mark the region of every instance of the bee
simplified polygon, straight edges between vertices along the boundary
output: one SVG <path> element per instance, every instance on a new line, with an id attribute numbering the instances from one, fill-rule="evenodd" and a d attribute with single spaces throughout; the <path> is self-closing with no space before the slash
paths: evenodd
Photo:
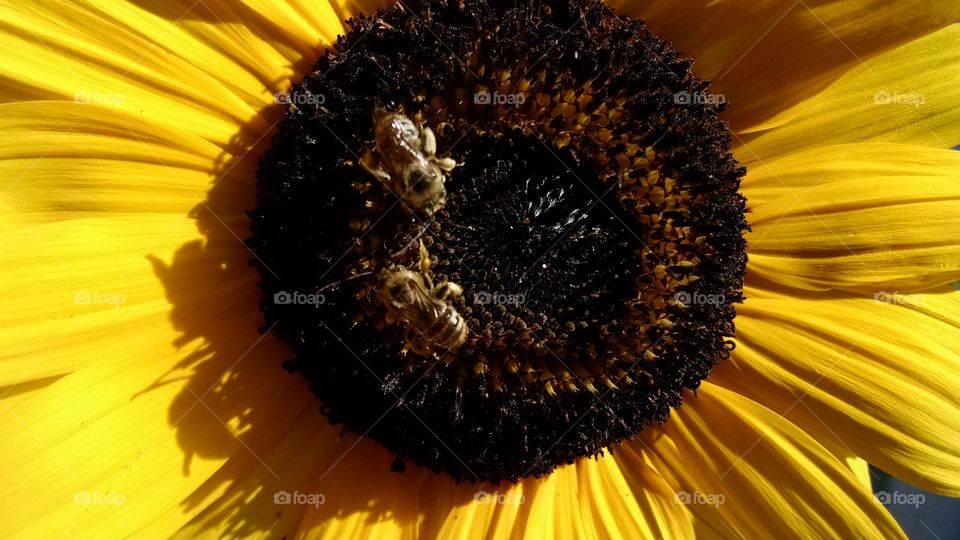
<path id="1" fill-rule="evenodd" d="M 445 174 L 457 167 L 457 162 L 451 158 L 437 158 L 436 137 L 429 127 L 419 128 L 412 120 L 401 114 L 388 111 L 378 106 L 373 111 L 375 149 L 366 151 L 360 160 L 361 166 L 396 194 L 414 210 L 430 217 L 446 203 Z"/>
<path id="2" fill-rule="evenodd" d="M 406 347 L 421 356 L 429 356 L 437 349 L 454 350 L 466 341 L 467 331 L 466 322 L 455 308 L 447 302 L 448 298 L 462 296 L 462 288 L 455 283 L 445 282 L 434 285 L 429 273 L 430 260 L 428 253 L 421 240 L 419 272 L 412 271 L 401 265 L 395 265 L 383 272 L 378 295 L 388 311 L 388 322 L 399 320 L 407 324 L 404 335 Z"/>

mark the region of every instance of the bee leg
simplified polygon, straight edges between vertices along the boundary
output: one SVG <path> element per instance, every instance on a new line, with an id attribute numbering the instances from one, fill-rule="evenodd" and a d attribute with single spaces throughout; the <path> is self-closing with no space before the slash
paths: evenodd
<path id="1" fill-rule="evenodd" d="M 437 285 L 432 292 L 434 297 L 439 300 L 444 300 L 451 296 L 456 297 L 462 297 L 462 289 L 458 284 L 450 282 L 444 282 Z"/>
<path id="2" fill-rule="evenodd" d="M 419 240 L 419 266 L 421 275 L 425 278 L 429 277 L 429 273 L 431 262 L 429 253 L 422 240 Z"/>
<path id="3" fill-rule="evenodd" d="M 437 148 L 435 135 L 429 127 L 424 127 L 421 131 L 421 141 L 423 153 L 428 157 L 435 156 Z"/>
<path id="4" fill-rule="evenodd" d="M 403 248 L 396 252 L 390 253 L 389 257 L 394 260 L 400 257 L 404 254 L 411 248 L 415 241 L 418 241 L 421 237 L 427 230 L 429 228 L 429 224 L 425 223 L 415 237 L 408 242 Z"/>
<path id="5" fill-rule="evenodd" d="M 416 334 L 411 327 L 407 327 L 404 333 L 405 342 L 407 349 L 420 356 L 429 356 L 432 352 L 425 342 L 421 335 Z"/>
<path id="6" fill-rule="evenodd" d="M 368 271 L 343 278 L 345 279 L 338 280 L 323 286 L 316 290 L 316 293 L 319 293 L 325 290 L 336 287 L 343 283 L 351 281 L 358 278 L 373 274 L 375 272 Z"/>
<path id="7" fill-rule="evenodd" d="M 404 335 L 405 349 L 409 350 L 413 350 L 415 348 L 414 339 L 412 333 L 412 329 L 408 326 L 404 331 Z"/>
<path id="8" fill-rule="evenodd" d="M 435 134 L 429 127 L 425 127 L 421 132 L 422 145 L 423 153 L 431 163 L 435 164 L 442 170 L 446 172 L 450 172 L 457 166 L 457 162 L 451 158 L 437 158 L 436 153 L 437 147 Z"/>
<path id="9" fill-rule="evenodd" d="M 448 157 L 444 158 L 435 159 L 434 161 L 439 168 L 445 172 L 449 172 L 453 170 L 458 164 L 454 159 Z"/>
<path id="10" fill-rule="evenodd" d="M 387 183 L 390 179 L 390 175 L 374 164 L 374 160 L 373 153 L 368 149 L 359 160 L 362 167 L 370 174 L 382 182 L 388 185 Z"/>
<path id="11" fill-rule="evenodd" d="M 395 28 L 391 25 L 384 21 L 383 19 L 377 18 L 376 21 L 381 26 L 387 29 L 391 30 L 395 30 Z"/>
<path id="12" fill-rule="evenodd" d="M 422 240 L 419 240 L 419 249 L 420 255 L 419 264 L 420 276 L 423 281 L 427 291 L 431 291 L 434 287 L 432 279 L 429 273 L 431 264 L 430 255 Z"/>
<path id="13" fill-rule="evenodd" d="M 427 357 L 431 356 L 433 353 L 432 349 L 424 344 L 421 345 L 420 342 L 422 340 L 418 340 L 416 348 L 412 351 L 416 354 L 420 356 Z"/>

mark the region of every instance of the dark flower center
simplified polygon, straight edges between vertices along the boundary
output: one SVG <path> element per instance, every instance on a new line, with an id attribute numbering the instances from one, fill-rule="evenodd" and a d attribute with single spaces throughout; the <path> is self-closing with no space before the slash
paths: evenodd
<path id="1" fill-rule="evenodd" d="M 558 0 L 545 3 L 429 2 L 397 4 L 372 16 L 350 19 L 351 29 L 293 90 L 286 115 L 258 171 L 258 205 L 251 214 L 266 322 L 297 354 L 285 366 L 307 378 L 330 420 L 379 441 L 403 460 L 409 460 L 461 480 L 515 480 L 596 454 L 660 421 L 728 355 L 746 262 L 744 200 L 737 192 L 743 171 L 729 153 L 730 136 L 718 115 L 724 104 L 688 71 L 691 65 L 637 21 L 615 15 L 599 0 Z M 420 212 L 410 197 L 365 170 L 364 155 L 376 150 L 373 111 L 380 106 L 436 133 L 438 158 L 452 158 L 459 165 L 445 176 L 446 199 L 429 213 Z M 427 177 L 416 172 L 411 193 L 426 190 Z M 411 311 L 419 290 L 433 298 Z"/>

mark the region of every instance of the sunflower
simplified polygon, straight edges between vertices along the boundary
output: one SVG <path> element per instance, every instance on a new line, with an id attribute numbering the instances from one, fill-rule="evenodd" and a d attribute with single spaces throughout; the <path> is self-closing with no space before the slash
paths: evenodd
<path id="1" fill-rule="evenodd" d="M 544 3 L 437 0 L 383 4 L 267 0 L 2 2 L 2 219 L 3 374 L 0 417 L 5 438 L 1 529 L 5 536 L 394 538 L 903 537 L 871 490 L 868 463 L 929 491 L 960 497 L 960 317 L 957 173 L 960 169 L 959 9 L 950 2 L 839 1 L 638 3 L 559 0 Z M 366 173 L 366 159 L 399 160 L 375 145 L 378 108 L 437 140 L 413 153 L 433 165 L 449 158 L 443 203 L 425 213 L 401 186 Z M 441 340 L 414 316 L 385 309 L 389 279 L 408 275 L 465 338 Z"/>

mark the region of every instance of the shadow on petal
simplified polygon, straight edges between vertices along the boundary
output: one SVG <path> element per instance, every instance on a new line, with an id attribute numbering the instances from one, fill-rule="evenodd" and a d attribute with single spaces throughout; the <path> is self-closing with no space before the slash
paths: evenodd
<path id="1" fill-rule="evenodd" d="M 293 354 L 263 326 L 257 270 L 250 264 L 253 255 L 242 241 L 249 236 L 246 211 L 255 205 L 255 172 L 257 160 L 270 142 L 270 136 L 261 136 L 254 141 L 241 134 L 229 147 L 251 149 L 236 156 L 225 152 L 212 173 L 214 181 L 204 200 L 189 213 L 204 238 L 181 245 L 169 264 L 152 255 L 148 257 L 172 307 L 169 318 L 180 334 L 172 344 L 183 352 L 182 361 L 138 396 L 166 384 L 182 382 L 185 386 L 169 406 L 168 421 L 183 452 L 183 475 L 191 475 L 191 463 L 197 459 L 224 460 L 222 467 L 182 502 L 185 512 L 196 515 L 186 529 L 192 532 L 214 527 L 229 535 L 246 535 L 298 528 L 304 512 L 309 510 L 312 521 L 322 524 L 328 521 L 359 519 L 369 525 L 386 523 L 403 529 L 420 526 L 421 513 L 418 503 L 421 489 L 446 489 L 458 495 L 432 504 L 429 512 L 443 517 L 472 502 L 472 494 L 481 487 L 455 486 L 447 476 L 438 476 L 410 463 L 403 474 L 390 472 L 391 455 L 378 444 L 330 425 L 319 411 L 320 405 L 299 378 L 284 371 L 281 364 Z M 283 112 L 279 105 L 262 110 L 260 115 L 273 125 Z M 282 495 L 300 493 L 303 504 L 287 504 Z M 348 458 L 354 453 L 377 458 L 361 460 Z"/>

